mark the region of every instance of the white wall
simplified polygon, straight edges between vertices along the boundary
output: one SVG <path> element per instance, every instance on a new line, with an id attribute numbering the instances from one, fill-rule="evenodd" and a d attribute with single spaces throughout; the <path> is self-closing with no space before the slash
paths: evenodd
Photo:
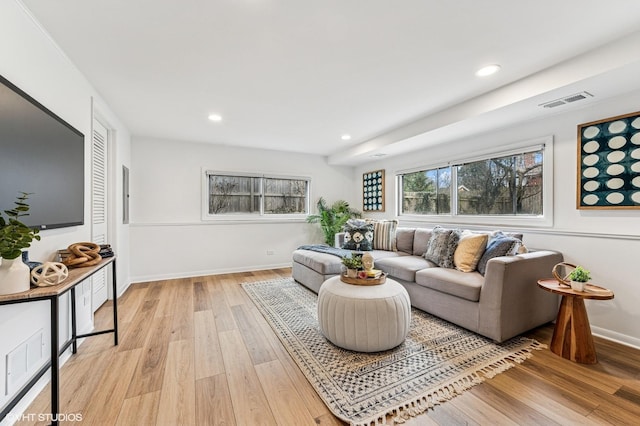
<path id="1" fill-rule="evenodd" d="M 282 175 L 305 176 L 312 178 L 311 188 L 312 212 L 320 195 L 330 202 L 340 199 L 350 200 L 354 185 L 352 168 L 329 166 L 324 157 L 275 151 L 238 148 L 220 145 L 151 139 L 134 138 L 132 142 L 131 210 L 131 276 L 133 281 L 144 281 L 167 278 L 264 269 L 291 265 L 291 252 L 299 245 L 321 240 L 317 226 L 303 222 L 214 223 L 201 221 L 201 203 L 202 169 L 234 172 L 262 172 Z M 273 251 L 274 255 L 267 255 L 268 250 Z"/>
<path id="2" fill-rule="evenodd" d="M 507 126 L 502 130 L 438 146 L 408 155 L 389 158 L 356 169 L 355 177 L 360 183 L 362 173 L 378 169 L 386 169 L 386 213 L 369 216 L 393 218 L 395 214 L 394 201 L 396 197 L 395 176 L 397 172 L 422 165 L 437 165 L 439 161 L 453 157 L 464 158 L 480 150 L 550 135 L 554 137 L 554 204 L 553 227 L 525 229 L 525 244 L 531 247 L 555 249 L 563 253 L 566 261 L 583 265 L 592 271 L 592 282 L 613 289 L 616 299 L 608 301 L 586 301 L 593 333 L 640 347 L 640 283 L 637 271 L 637 259 L 640 252 L 640 210 L 577 210 L 575 206 L 576 192 L 576 179 L 577 125 L 588 122 L 637 111 L 640 104 L 640 92 L 634 92 L 627 95 L 603 101 L 581 109 L 574 109 L 543 119 L 516 125 Z M 438 222 L 455 225 L 452 219 L 442 217 Z M 399 217 L 401 226 L 413 226 L 417 223 L 404 221 Z M 551 271 L 540 271 L 541 278 L 551 276 Z M 358 197 L 361 189 L 359 184 L 353 195 Z M 495 227 L 508 228 L 497 221 Z M 427 221 L 416 225 L 430 226 Z M 355 205 L 361 208 L 361 200 Z"/>
<path id="3" fill-rule="evenodd" d="M 90 237 L 90 140 L 92 121 L 92 107 L 97 109 L 115 130 L 114 165 L 120 171 L 122 164 L 129 164 L 130 152 L 130 138 L 127 130 L 114 115 L 83 76 L 24 9 L 20 2 L 13 0 L 0 0 L 0 74 L 19 87 L 80 131 L 85 135 L 85 225 L 55 230 L 41 231 L 42 241 L 33 243 L 29 251 L 31 259 L 40 261 L 53 260 L 56 251 L 78 241 L 88 241 Z M 49 312 L 47 301 L 27 304 L 0 306 L 0 406 L 4 406 L 12 395 L 5 395 L 5 355 L 40 328 L 45 330 L 48 342 Z M 120 292 L 128 286 L 128 227 L 118 226 L 114 233 L 114 239 L 111 243 L 119 250 L 118 275 Z M 62 302 L 61 340 L 69 337 L 68 314 L 68 302 L 65 298 Z M 90 316 L 80 319 L 79 328 L 92 327 Z M 112 209 L 117 212 L 122 210 L 120 201 L 116 201 Z M 113 188 L 121 188 L 121 181 L 116 180 Z"/>

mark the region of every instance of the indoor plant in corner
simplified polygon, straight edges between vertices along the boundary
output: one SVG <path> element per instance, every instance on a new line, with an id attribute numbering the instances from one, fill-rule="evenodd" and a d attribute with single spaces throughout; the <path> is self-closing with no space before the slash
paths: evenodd
<path id="1" fill-rule="evenodd" d="M 343 200 L 338 200 L 329 207 L 322 196 L 317 203 L 317 207 L 318 213 L 307 216 L 307 222 L 312 223 L 320 223 L 326 244 L 330 246 L 334 245 L 335 234 L 341 231 L 343 226 L 349 219 L 361 217 L 361 212 L 351 208 L 347 202 Z"/>
<path id="2" fill-rule="evenodd" d="M 577 266 L 569 275 L 569 279 L 571 280 L 571 288 L 576 291 L 580 291 L 580 292 L 584 291 L 586 284 L 590 278 L 590 272 L 581 266 Z"/>
<path id="3" fill-rule="evenodd" d="M 26 202 L 29 194 L 23 192 L 22 195 L 18 196 L 13 209 L 4 211 L 6 219 L 0 214 L 0 294 L 8 294 L 26 291 L 30 289 L 30 271 L 28 266 L 24 264 L 21 258 L 22 249 L 28 248 L 33 240 L 41 240 L 37 230 L 32 229 L 20 222 L 20 218 L 28 215 L 29 206 Z"/>

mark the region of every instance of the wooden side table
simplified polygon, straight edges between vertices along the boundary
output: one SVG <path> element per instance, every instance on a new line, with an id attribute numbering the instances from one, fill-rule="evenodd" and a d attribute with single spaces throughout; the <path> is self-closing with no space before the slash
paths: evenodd
<path id="1" fill-rule="evenodd" d="M 596 285 L 587 284 L 584 292 L 576 291 L 565 285 L 561 284 L 555 279 L 538 279 L 538 286 L 543 289 L 562 296 L 561 302 L 550 346 L 552 352 L 562 357 L 578 363 L 587 364 L 593 364 L 597 363 L 595 347 L 585 306 L 584 299 L 605 300 L 613 299 L 614 295 L 612 291 Z"/>

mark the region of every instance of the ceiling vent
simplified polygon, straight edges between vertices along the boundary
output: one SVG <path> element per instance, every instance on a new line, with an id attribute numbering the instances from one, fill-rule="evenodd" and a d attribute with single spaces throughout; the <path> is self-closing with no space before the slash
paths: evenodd
<path id="1" fill-rule="evenodd" d="M 538 106 L 545 108 L 554 108 L 563 105 L 583 100 L 594 96 L 588 92 L 584 91 L 580 92 L 551 101 L 543 103 Z"/>

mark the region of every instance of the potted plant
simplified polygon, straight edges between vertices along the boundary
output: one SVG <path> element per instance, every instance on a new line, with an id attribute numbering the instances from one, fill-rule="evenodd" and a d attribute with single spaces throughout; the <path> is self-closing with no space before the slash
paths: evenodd
<path id="1" fill-rule="evenodd" d="M 0 267 L 0 294 L 9 294 L 29 290 L 30 286 L 30 282 L 29 275 L 30 271 L 28 266 L 22 262 L 21 255 L 23 249 L 28 248 L 33 240 L 41 240 L 37 230 L 30 228 L 21 222 L 20 218 L 28 215 L 29 207 L 27 202 L 29 194 L 22 192 L 15 202 L 15 207 L 10 210 L 5 210 L 6 220 L 0 213 L 0 256 L 1 260 Z"/>
<path id="2" fill-rule="evenodd" d="M 571 280 L 571 289 L 578 291 L 584 291 L 586 284 L 591 277 L 589 271 L 585 269 L 581 266 L 577 266 L 569 275 L 569 279 Z"/>
<path id="3" fill-rule="evenodd" d="M 362 257 L 357 255 L 353 255 L 350 257 L 346 257 L 342 258 L 342 263 L 347 269 L 347 276 L 351 278 L 356 278 L 358 275 L 358 271 L 363 268 Z"/>
<path id="4" fill-rule="evenodd" d="M 309 215 L 307 218 L 307 223 L 320 223 L 326 244 L 330 246 L 334 245 L 335 234 L 341 231 L 343 226 L 349 219 L 361 217 L 361 213 L 351 208 L 347 202 L 343 200 L 338 200 L 329 206 L 322 196 L 317 203 L 318 214 Z"/>

